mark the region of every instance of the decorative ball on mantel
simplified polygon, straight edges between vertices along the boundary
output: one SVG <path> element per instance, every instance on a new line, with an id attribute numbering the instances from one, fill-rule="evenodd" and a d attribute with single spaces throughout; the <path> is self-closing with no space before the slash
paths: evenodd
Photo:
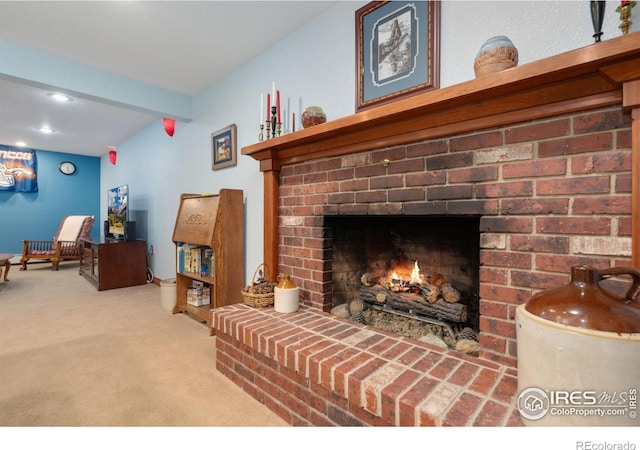
<path id="1" fill-rule="evenodd" d="M 327 119 L 325 114 L 321 107 L 315 106 L 308 106 L 302 114 L 301 118 L 301 122 L 304 128 L 308 128 L 320 124 L 325 123 Z"/>
<path id="2" fill-rule="evenodd" d="M 487 40 L 480 48 L 474 61 L 474 70 L 476 78 L 508 69 L 517 66 L 518 62 L 518 50 L 507 36 L 496 36 Z"/>

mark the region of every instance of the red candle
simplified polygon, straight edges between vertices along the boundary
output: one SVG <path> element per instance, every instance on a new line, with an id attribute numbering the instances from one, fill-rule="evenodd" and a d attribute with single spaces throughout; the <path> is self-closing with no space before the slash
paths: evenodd
<path id="1" fill-rule="evenodd" d="M 271 97 L 269 93 L 267 95 L 267 121 L 270 122 L 271 112 L 270 113 L 271 107 L 271 103 L 270 105 Z"/>
<path id="2" fill-rule="evenodd" d="M 281 123 L 281 119 L 280 102 L 280 92 L 278 89 L 276 92 L 276 97 L 277 115 L 277 122 L 280 123 Z"/>
<path id="3" fill-rule="evenodd" d="M 295 113 L 293 113 L 292 118 L 292 132 L 293 132 L 297 131 L 295 129 Z"/>

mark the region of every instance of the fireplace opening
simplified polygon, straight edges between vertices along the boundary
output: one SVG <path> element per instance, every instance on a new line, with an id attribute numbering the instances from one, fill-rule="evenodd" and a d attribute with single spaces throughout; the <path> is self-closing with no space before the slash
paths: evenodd
<path id="1" fill-rule="evenodd" d="M 476 339 L 479 331 L 479 258 L 480 246 L 479 217 L 419 216 L 328 216 L 324 218 L 332 240 L 332 287 L 333 311 L 343 310 L 342 315 L 361 322 L 411 337 L 416 337 L 422 333 L 439 335 L 449 347 L 453 347 L 456 341 L 462 339 Z"/>

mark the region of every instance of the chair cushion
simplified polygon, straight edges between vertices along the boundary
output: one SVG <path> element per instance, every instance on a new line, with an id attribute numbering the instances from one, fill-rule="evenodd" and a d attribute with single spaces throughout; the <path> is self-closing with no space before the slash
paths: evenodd
<path id="1" fill-rule="evenodd" d="M 40 256 L 54 256 L 55 254 L 55 250 L 31 250 L 29 253 L 29 255 Z"/>
<path id="2" fill-rule="evenodd" d="M 80 231 L 78 238 L 82 238 L 89 237 L 94 224 L 95 218 L 94 216 L 87 216 L 83 222 Z"/>
<path id="3" fill-rule="evenodd" d="M 71 215 L 66 217 L 62 226 L 55 240 L 58 241 L 76 241 L 79 237 L 82 226 L 85 220 L 88 216 Z"/>

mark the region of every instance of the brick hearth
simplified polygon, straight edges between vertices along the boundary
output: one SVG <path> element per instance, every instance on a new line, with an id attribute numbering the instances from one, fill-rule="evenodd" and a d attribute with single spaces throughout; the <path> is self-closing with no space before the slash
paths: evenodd
<path id="1" fill-rule="evenodd" d="M 522 424 L 514 405 L 517 383 L 515 369 L 440 348 L 411 339 L 400 337 L 344 320 L 305 306 L 299 312 L 288 314 L 276 313 L 273 308 L 251 308 L 245 305 L 233 305 L 212 310 L 213 323 L 216 330 L 217 369 L 292 425 L 341 426 L 367 425 L 386 426 L 518 426 Z"/>

